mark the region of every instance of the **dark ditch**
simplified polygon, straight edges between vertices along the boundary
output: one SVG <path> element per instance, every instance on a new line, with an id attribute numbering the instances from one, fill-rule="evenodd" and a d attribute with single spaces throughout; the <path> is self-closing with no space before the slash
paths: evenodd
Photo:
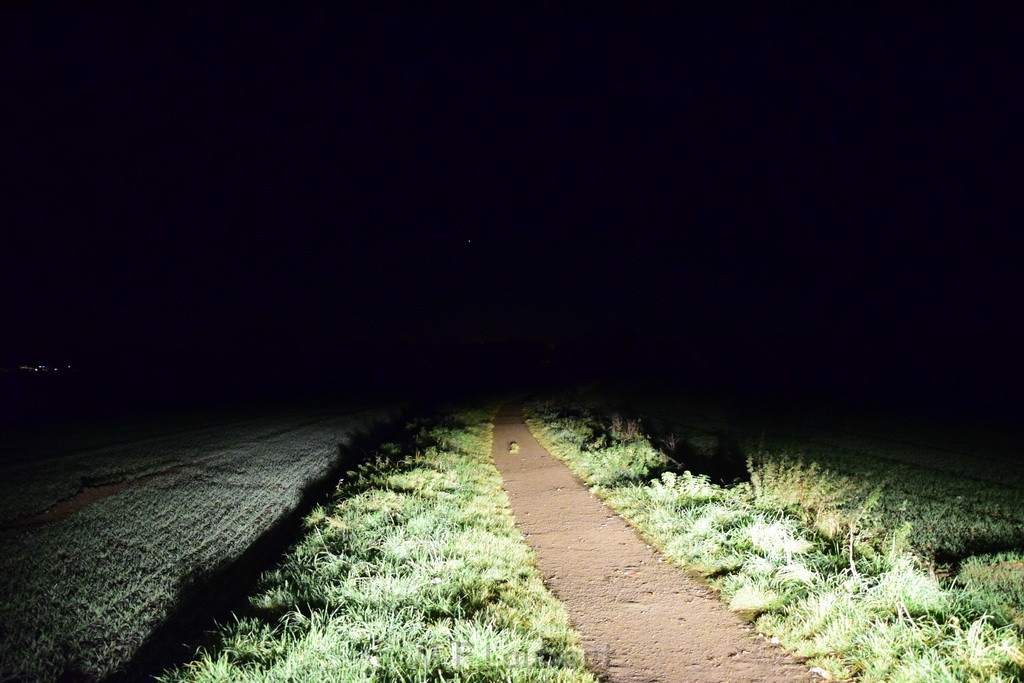
<path id="1" fill-rule="evenodd" d="M 645 433 L 652 445 L 662 451 L 677 467 L 709 478 L 713 483 L 724 486 L 730 486 L 742 481 L 749 481 L 750 475 L 746 465 L 748 455 L 741 446 L 738 438 L 734 434 L 696 429 L 689 425 L 635 410 L 628 410 L 617 413 L 627 422 L 640 422 L 639 429 Z M 651 475 L 657 476 L 660 472 Z"/>
<path id="2" fill-rule="evenodd" d="M 109 683 L 133 681 L 151 681 L 168 669 L 191 661 L 199 647 L 213 644 L 215 626 L 231 621 L 234 615 L 243 616 L 255 613 L 247 602 L 262 573 L 273 566 L 303 534 L 302 521 L 316 504 L 326 502 L 335 489 L 341 476 L 367 458 L 383 443 L 403 441 L 405 421 L 409 414 L 406 410 L 401 416 L 386 424 L 376 427 L 357 437 L 348 445 L 339 444 L 339 462 L 324 479 L 307 487 L 298 506 L 267 531 L 236 560 L 212 573 L 204 576 L 185 591 L 185 595 L 167 621 L 153 632 L 128 664 L 105 680 Z M 68 674 L 61 681 L 91 680 L 80 675 Z"/>

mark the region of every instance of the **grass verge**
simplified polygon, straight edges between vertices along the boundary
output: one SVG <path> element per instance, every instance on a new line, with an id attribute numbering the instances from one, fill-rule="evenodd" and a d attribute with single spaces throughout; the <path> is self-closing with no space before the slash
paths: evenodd
<path id="1" fill-rule="evenodd" d="M 725 488 L 675 466 L 651 445 L 636 424 L 620 424 L 583 408 L 540 400 L 527 405 L 528 423 L 538 439 L 678 565 L 703 573 L 732 609 L 748 616 L 759 628 L 833 678 L 879 681 L 1016 681 L 1024 678 L 1024 635 L 1005 614 L 984 600 L 984 581 L 1012 581 L 1019 564 L 1019 556 L 999 559 L 1005 571 L 994 577 L 987 564 L 980 565 L 973 585 L 948 587 L 929 574 L 909 548 L 910 528 L 884 529 L 871 514 L 879 495 L 853 479 L 837 476 L 814 465 L 763 452 L 748 462 L 752 482 Z"/>
<path id="2" fill-rule="evenodd" d="M 166 673 L 163 681 L 565 681 L 596 681 L 585 668 L 583 654 L 562 605 L 548 593 L 534 565 L 534 557 L 515 526 L 498 473 L 490 459 L 491 430 L 490 413 L 469 410 L 433 423 L 411 423 L 408 444 L 384 444 L 374 458 L 347 475 L 330 504 L 316 509 L 306 520 L 308 531 L 277 568 L 265 574 L 248 615 L 220 628 L 215 643 L 199 652 L 193 662 Z"/>

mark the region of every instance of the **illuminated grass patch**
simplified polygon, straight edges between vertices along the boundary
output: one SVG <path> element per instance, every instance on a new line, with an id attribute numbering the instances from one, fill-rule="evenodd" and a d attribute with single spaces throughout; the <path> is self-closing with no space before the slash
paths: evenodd
<path id="1" fill-rule="evenodd" d="M 243 426 L 234 425 L 190 445 L 177 441 L 109 449 L 96 454 L 19 465 L 0 487 L 4 492 L 3 517 L 53 504 L 51 487 L 33 488 L 49 471 L 55 481 L 66 483 L 87 474 L 96 481 L 119 480 L 175 465 L 145 482 L 96 501 L 66 519 L 0 536 L 0 680 L 103 679 L 130 662 L 143 644 L 207 578 L 236 561 L 271 529 L 296 509 L 310 483 L 321 481 L 338 465 L 338 443 L 389 417 L 383 408 L 298 422 L 294 416 L 249 421 L 247 438 Z"/>
<path id="2" fill-rule="evenodd" d="M 1024 634 L 1014 621 L 1019 618 L 1011 593 L 1020 590 L 1024 556 L 1017 553 L 973 559 L 960 568 L 963 586 L 948 586 L 927 572 L 922 558 L 913 554 L 908 539 L 911 527 L 886 528 L 877 481 L 832 473 L 817 465 L 763 450 L 748 462 L 752 481 L 730 487 L 715 486 L 705 477 L 669 469 L 670 461 L 634 430 L 623 430 L 587 408 L 540 401 L 527 404 L 528 424 L 544 445 L 572 468 L 594 491 L 656 544 L 670 560 L 705 574 L 731 608 L 754 619 L 757 627 L 832 676 L 877 681 L 1009 681 L 1024 678 Z"/>
<path id="3" fill-rule="evenodd" d="M 408 446 L 384 446 L 378 457 L 350 473 L 330 505 L 316 509 L 307 519 L 307 532 L 276 569 L 267 572 L 251 601 L 256 613 L 224 627 L 215 645 L 200 652 L 194 661 L 166 674 L 165 681 L 400 681 L 595 681 L 584 667 L 583 654 L 561 604 L 548 593 L 534 565 L 534 556 L 516 528 L 499 475 L 490 460 L 491 427 L 488 412 L 467 412 L 445 418 L 440 425 L 418 423 Z"/>

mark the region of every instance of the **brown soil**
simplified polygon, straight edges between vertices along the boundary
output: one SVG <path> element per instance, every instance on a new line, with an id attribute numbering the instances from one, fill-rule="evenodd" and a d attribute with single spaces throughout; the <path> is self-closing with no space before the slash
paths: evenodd
<path id="1" fill-rule="evenodd" d="M 77 494 L 56 504 L 44 512 L 14 520 L 0 527 L 0 536 L 9 536 L 27 528 L 60 521 L 68 518 L 74 514 L 97 501 L 134 486 L 140 485 L 148 481 L 158 474 L 163 474 L 171 470 L 164 470 L 157 473 L 100 486 L 92 487 L 85 487 Z"/>
<path id="2" fill-rule="evenodd" d="M 505 405 L 495 420 L 493 458 L 503 477 L 517 523 L 536 552 L 540 570 L 548 587 L 565 605 L 575 628 L 581 633 L 588 660 L 596 671 L 612 681 L 752 681 L 812 681 L 816 677 L 780 648 L 770 644 L 730 611 L 701 583 L 665 561 L 628 524 L 597 499 L 561 462 L 550 455 L 525 426 L 520 405 Z"/>

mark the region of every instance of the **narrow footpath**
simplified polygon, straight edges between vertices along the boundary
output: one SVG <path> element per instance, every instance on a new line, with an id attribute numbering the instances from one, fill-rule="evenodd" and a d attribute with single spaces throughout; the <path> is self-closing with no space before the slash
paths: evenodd
<path id="1" fill-rule="evenodd" d="M 590 493 L 562 462 L 550 455 L 528 430 L 519 404 L 506 404 L 496 416 L 493 449 L 494 462 L 501 473 L 517 523 L 538 556 L 538 564 L 547 585 L 565 605 L 574 627 L 582 634 L 587 657 L 596 670 L 615 682 L 764 682 L 820 680 L 780 648 L 769 644 L 722 604 L 708 589 L 662 559 L 630 526 Z"/>

